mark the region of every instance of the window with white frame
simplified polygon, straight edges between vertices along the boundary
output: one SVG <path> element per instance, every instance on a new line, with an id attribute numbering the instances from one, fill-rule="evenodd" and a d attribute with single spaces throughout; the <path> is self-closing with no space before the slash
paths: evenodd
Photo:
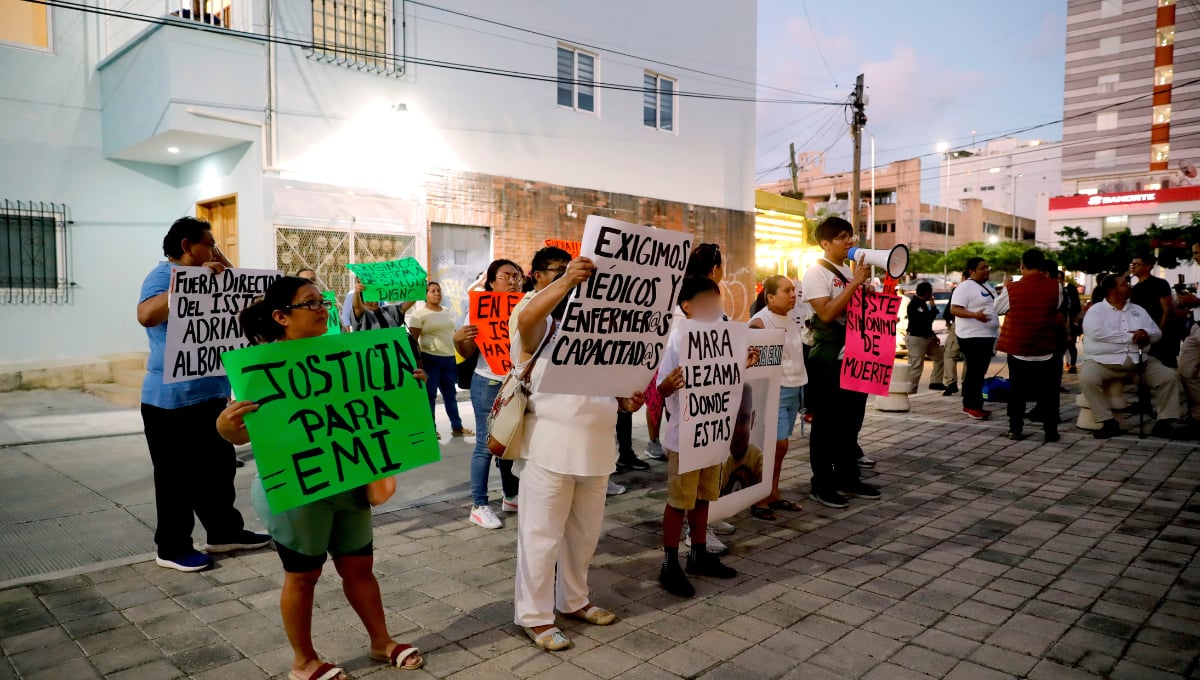
<path id="1" fill-rule="evenodd" d="M 1175 227 L 1179 226 L 1180 217 L 1180 213 L 1176 212 L 1171 213 L 1160 213 L 1156 224 L 1160 227 Z"/>
<path id="2" fill-rule="evenodd" d="M 67 207 L 60 204 L 5 200 L 0 201 L 0 303 L 29 304 L 69 302 L 71 287 L 69 276 Z"/>
<path id="3" fill-rule="evenodd" d="M 313 26 L 313 47 L 309 57 L 315 59 L 370 72 L 403 75 L 404 20 L 397 21 L 393 13 L 396 9 L 392 0 L 310 0 Z"/>
<path id="4" fill-rule="evenodd" d="M 676 90 L 677 81 L 671 78 L 650 72 L 644 73 L 643 115 L 644 125 L 650 127 L 665 131 L 674 131 Z"/>
<path id="5" fill-rule="evenodd" d="M 1119 86 L 1119 74 L 1106 74 L 1098 76 L 1097 89 L 1098 93 L 1103 94 L 1112 93 L 1116 92 Z"/>
<path id="6" fill-rule="evenodd" d="M 20 0 L 0 0 L 0 43 L 4 43 L 43 50 L 50 49 L 49 10 L 48 5 Z"/>
<path id="7" fill-rule="evenodd" d="M 557 50 L 557 101 L 558 105 L 579 111 L 596 113 L 596 91 L 597 55 L 572 47 L 560 45 Z"/>
<path id="8" fill-rule="evenodd" d="M 1097 114 L 1096 121 L 1096 129 L 1099 131 L 1115 129 L 1118 125 L 1119 117 L 1117 111 L 1107 111 Z"/>

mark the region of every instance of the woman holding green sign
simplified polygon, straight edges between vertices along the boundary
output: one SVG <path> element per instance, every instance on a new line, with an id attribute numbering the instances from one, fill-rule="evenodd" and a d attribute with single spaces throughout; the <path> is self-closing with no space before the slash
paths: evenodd
<path id="1" fill-rule="evenodd" d="M 371 658 L 405 670 L 418 669 L 425 664 L 418 648 L 394 641 L 388 632 L 379 586 L 373 571 L 373 540 L 371 506 L 385 502 L 396 491 L 395 477 L 387 477 L 362 487 L 278 513 L 271 513 L 261 479 L 256 475 L 252 487 L 252 501 L 274 541 L 286 574 L 280 598 L 281 617 L 295 656 L 289 680 L 347 680 L 344 670 L 320 659 L 312 643 L 313 597 L 327 554 L 332 554 L 335 568 L 343 581 L 343 592 L 369 634 Z M 254 345 L 323 336 L 326 331 L 331 303 L 323 298 L 319 289 L 305 278 L 283 277 L 270 286 L 264 297 L 241 312 L 240 319 L 244 334 Z M 254 402 L 235 401 L 217 418 L 217 430 L 230 443 L 243 444 L 249 441 L 243 416 L 259 408 Z M 423 380 L 424 374 L 418 369 L 412 376 Z"/>

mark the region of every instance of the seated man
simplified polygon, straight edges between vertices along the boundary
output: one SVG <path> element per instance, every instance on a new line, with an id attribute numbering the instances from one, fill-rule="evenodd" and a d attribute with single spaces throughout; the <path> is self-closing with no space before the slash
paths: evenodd
<path id="1" fill-rule="evenodd" d="M 1144 370 L 1144 382 L 1152 392 L 1158 417 L 1152 436 L 1178 438 L 1183 436 L 1177 420 L 1183 415 L 1180 400 L 1180 387 L 1176 371 L 1166 367 L 1146 351 L 1151 344 L 1161 339 L 1162 335 L 1156 323 L 1142 307 L 1129 302 L 1131 288 L 1125 275 L 1112 274 L 1105 277 L 1097 289 L 1097 298 L 1104 297 L 1089 309 L 1083 320 L 1085 361 L 1080 374 L 1081 390 L 1088 402 L 1095 420 L 1103 426 L 1093 434 L 1098 439 L 1110 438 L 1121 433 L 1103 389 L 1103 381 L 1117 379 L 1138 379 L 1138 370 Z"/>

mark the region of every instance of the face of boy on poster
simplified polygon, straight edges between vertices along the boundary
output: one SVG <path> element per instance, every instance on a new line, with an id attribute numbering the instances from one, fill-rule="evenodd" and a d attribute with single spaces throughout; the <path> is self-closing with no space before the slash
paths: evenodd
<path id="1" fill-rule="evenodd" d="M 897 296 L 863 291 L 860 286 L 847 308 L 847 321 L 845 353 L 841 368 L 840 383 L 843 389 L 884 396 L 888 395 L 895 358 L 898 315 L 901 298 Z"/>
<path id="2" fill-rule="evenodd" d="M 404 328 L 392 328 L 261 345 L 223 354 L 230 381 L 239 399 L 256 402 L 258 410 L 244 416 L 267 499 L 273 513 L 289 509 L 439 460 L 440 456 L 425 385 L 412 376 L 416 366 Z"/>
<path id="3" fill-rule="evenodd" d="M 566 304 L 558 330 L 543 356 L 549 360 L 538 389 L 542 392 L 607 397 L 625 397 L 643 389 L 659 365 L 671 325 L 672 313 L 691 248 L 691 235 L 623 222 L 589 215 L 583 237 L 581 255 L 595 263 L 595 274 L 578 286 Z"/>

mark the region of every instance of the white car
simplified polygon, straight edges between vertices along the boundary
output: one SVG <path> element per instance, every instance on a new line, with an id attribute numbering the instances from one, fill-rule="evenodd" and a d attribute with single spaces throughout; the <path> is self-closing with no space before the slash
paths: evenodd
<path id="1" fill-rule="evenodd" d="M 947 325 L 943 318 L 944 313 L 949 304 L 952 293 L 948 291 L 934 291 L 933 296 L 933 302 L 937 309 L 937 316 L 933 323 L 933 331 L 943 345 L 946 341 L 948 332 Z M 904 300 L 900 306 L 896 340 L 897 346 L 897 357 L 907 357 L 907 348 L 905 342 L 907 331 L 907 306 L 914 296 L 901 295 Z"/>

